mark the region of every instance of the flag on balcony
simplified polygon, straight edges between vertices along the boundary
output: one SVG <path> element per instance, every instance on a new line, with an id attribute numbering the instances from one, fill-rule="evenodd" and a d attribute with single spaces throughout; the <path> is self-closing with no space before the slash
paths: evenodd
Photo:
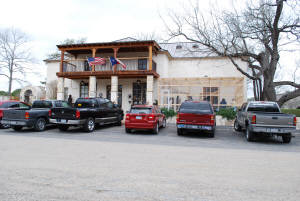
<path id="1" fill-rule="evenodd" d="M 105 58 L 97 57 L 88 57 L 87 59 L 90 67 L 92 65 L 98 65 L 96 64 L 103 65 L 107 62 L 106 61 Z"/>
<path id="2" fill-rule="evenodd" d="M 126 69 L 126 65 L 118 59 L 113 57 L 110 57 L 110 61 L 112 66 L 117 65 L 115 64 L 119 64 L 124 68 L 122 69 Z"/>

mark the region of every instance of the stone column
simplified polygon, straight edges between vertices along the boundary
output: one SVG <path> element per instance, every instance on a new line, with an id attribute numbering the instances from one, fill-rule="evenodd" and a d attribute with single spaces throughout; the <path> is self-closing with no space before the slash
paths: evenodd
<path id="1" fill-rule="evenodd" d="M 146 100 L 146 104 L 149 105 L 153 105 L 153 88 L 154 80 L 153 75 L 147 75 L 147 85 Z"/>
<path id="2" fill-rule="evenodd" d="M 59 77 L 58 79 L 57 86 L 57 100 L 64 100 L 64 79 L 63 77 Z"/>
<path id="3" fill-rule="evenodd" d="M 92 98 L 96 97 L 96 76 L 90 76 L 89 79 L 89 97 Z"/>
<path id="4" fill-rule="evenodd" d="M 111 101 L 117 104 L 118 102 L 118 76 L 111 76 Z"/>

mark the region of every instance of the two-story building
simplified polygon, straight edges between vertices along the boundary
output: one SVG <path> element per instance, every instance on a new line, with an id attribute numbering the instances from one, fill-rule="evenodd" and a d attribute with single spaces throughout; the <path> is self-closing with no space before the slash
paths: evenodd
<path id="1" fill-rule="evenodd" d="M 200 52 L 198 44 L 190 43 L 163 43 L 159 44 L 153 40 L 141 41 L 130 38 L 126 38 L 121 40 L 110 42 L 77 44 L 67 45 L 56 45 L 61 52 L 61 56 L 60 60 L 45 60 L 47 67 L 47 98 L 51 98 L 51 92 L 54 88 L 50 86 L 54 81 L 57 82 L 57 99 L 66 99 L 70 93 L 74 100 L 79 97 L 105 97 L 122 106 L 125 111 L 129 110 L 132 104 L 151 104 L 156 103 L 161 107 L 168 107 L 177 110 L 181 103 L 186 100 L 206 100 L 211 102 L 214 107 L 227 106 L 240 106 L 246 99 L 247 84 L 246 79 L 236 69 L 228 58 L 213 55 L 207 56 Z M 106 59 L 106 63 L 102 65 L 98 65 L 88 66 L 87 57 L 100 57 Z M 117 58 L 126 65 L 126 70 L 119 64 L 112 66 L 109 60 L 110 55 Z M 236 58 L 236 62 L 240 65 L 242 69 L 247 70 L 247 64 Z"/>

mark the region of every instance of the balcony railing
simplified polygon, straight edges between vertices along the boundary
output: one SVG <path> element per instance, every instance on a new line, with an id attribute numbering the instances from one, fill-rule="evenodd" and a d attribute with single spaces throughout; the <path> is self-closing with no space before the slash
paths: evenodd
<path id="1" fill-rule="evenodd" d="M 117 71 L 137 71 L 141 70 L 144 71 L 149 70 L 149 60 L 146 58 L 133 59 L 123 58 L 124 59 L 119 59 L 126 65 L 126 69 L 124 69 L 119 63 L 117 66 Z M 63 63 L 63 72 L 81 72 L 90 71 L 93 69 L 89 65 L 86 59 L 77 59 L 75 60 L 64 60 Z M 95 65 L 95 71 L 112 71 L 113 69 L 109 61 L 109 59 L 106 59 L 106 64 L 102 65 Z M 152 63 L 152 70 L 156 72 L 156 64 L 153 60 Z"/>

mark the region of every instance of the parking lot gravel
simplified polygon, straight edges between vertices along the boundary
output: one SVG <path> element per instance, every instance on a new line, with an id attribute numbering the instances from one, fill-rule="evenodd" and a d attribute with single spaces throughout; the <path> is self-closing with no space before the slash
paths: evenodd
<path id="1" fill-rule="evenodd" d="M 43 132 L 35 132 L 29 128 L 17 133 L 11 129 L 0 129 L 0 201 L 70 200 L 74 201 L 89 200 L 159 200 L 163 201 L 172 200 L 231 201 L 252 201 L 267 200 L 286 201 L 299 200 L 300 194 L 300 139 L 300 135 L 296 132 L 290 144 L 283 144 L 279 138 L 267 138 L 251 143 L 247 142 L 243 133 L 234 132 L 231 127 L 218 127 L 214 138 L 209 138 L 203 134 L 191 134 L 184 136 L 177 136 L 175 125 L 168 125 L 166 129 L 161 129 L 159 135 L 154 135 L 148 132 L 137 132 L 125 135 L 124 126 L 119 127 L 109 126 L 98 128 L 94 133 L 85 133 L 76 128 L 62 133 L 57 128 L 50 128 Z"/>

